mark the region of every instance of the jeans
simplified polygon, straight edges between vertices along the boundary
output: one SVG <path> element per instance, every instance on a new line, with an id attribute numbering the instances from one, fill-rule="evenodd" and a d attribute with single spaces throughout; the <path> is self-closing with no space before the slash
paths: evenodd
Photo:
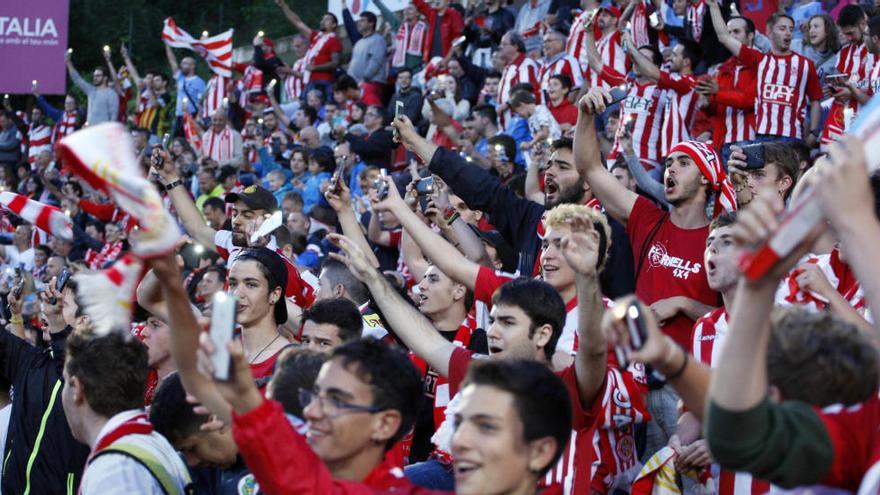
<path id="1" fill-rule="evenodd" d="M 417 463 L 407 466 L 404 470 L 406 477 L 415 485 L 429 489 L 450 491 L 454 490 L 454 478 L 451 469 L 436 459 L 432 458 L 425 461 Z"/>
<path id="2" fill-rule="evenodd" d="M 666 384 L 661 388 L 649 391 L 647 406 L 653 420 L 647 424 L 647 434 L 645 450 L 641 453 L 640 462 L 645 463 L 658 451 L 667 445 L 670 437 L 676 432 L 678 417 L 678 405 L 679 397 L 670 384 Z"/>

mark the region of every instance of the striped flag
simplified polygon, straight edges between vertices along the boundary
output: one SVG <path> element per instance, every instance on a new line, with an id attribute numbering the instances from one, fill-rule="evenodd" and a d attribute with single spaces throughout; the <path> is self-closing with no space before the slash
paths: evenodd
<path id="1" fill-rule="evenodd" d="M 202 150 L 202 142 L 201 137 L 193 117 L 189 112 L 184 112 L 183 118 L 183 122 L 185 138 L 195 152 L 197 156 L 201 156 Z"/>
<path id="2" fill-rule="evenodd" d="M 176 25 L 172 17 L 165 19 L 162 34 L 163 41 L 169 46 L 179 48 L 186 48 L 197 52 L 207 61 L 213 72 L 223 77 L 232 77 L 232 46 L 233 28 L 217 35 L 199 40 L 194 38 L 187 32 Z"/>
<path id="3" fill-rule="evenodd" d="M 72 222 L 70 218 L 59 209 L 53 206 L 29 199 L 24 196 L 7 191 L 0 192 L 0 206 L 42 230 L 55 236 L 69 240 L 73 240 Z"/>

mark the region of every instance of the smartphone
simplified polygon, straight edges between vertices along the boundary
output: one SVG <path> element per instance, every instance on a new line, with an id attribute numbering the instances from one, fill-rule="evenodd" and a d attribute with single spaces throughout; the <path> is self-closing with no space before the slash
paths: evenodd
<path id="1" fill-rule="evenodd" d="M 373 186 L 377 193 L 379 199 L 383 200 L 387 198 L 388 191 L 388 187 L 386 181 L 387 173 L 386 169 L 380 169 L 380 176 L 374 182 Z"/>
<path id="2" fill-rule="evenodd" d="M 620 85 L 613 88 L 609 91 L 612 98 L 611 102 L 606 106 L 610 106 L 618 103 L 626 99 L 628 93 L 626 85 Z"/>
<path id="3" fill-rule="evenodd" d="M 427 208 L 427 204 L 430 196 L 434 191 L 434 177 L 432 176 L 420 179 L 416 184 L 416 191 L 419 199 L 420 207 L 423 213 Z"/>
<path id="4" fill-rule="evenodd" d="M 330 181 L 330 187 L 332 192 L 337 194 L 342 191 L 342 182 L 344 178 L 345 161 L 346 157 L 340 157 L 337 161 L 337 165 L 333 175 Z"/>
<path id="5" fill-rule="evenodd" d="M 649 21 L 650 25 L 653 29 L 657 29 L 660 24 L 660 20 L 659 13 L 657 12 L 653 12 L 649 17 Z"/>
<path id="6" fill-rule="evenodd" d="M 267 84 L 266 89 L 267 93 L 272 91 L 277 83 L 277 79 L 273 79 Z"/>
<path id="7" fill-rule="evenodd" d="M 404 102 L 399 100 L 395 102 L 395 109 L 394 118 L 395 120 L 400 117 L 404 110 Z M 396 142 L 400 136 L 396 127 L 392 127 L 393 131 L 393 137 Z"/>
<path id="8" fill-rule="evenodd" d="M 457 38 L 453 41 L 452 46 L 454 48 L 456 48 L 461 45 L 466 41 L 466 36 L 462 35 Z"/>
<path id="9" fill-rule="evenodd" d="M 764 149 L 762 144 L 758 143 L 754 144 L 745 145 L 741 147 L 743 152 L 746 156 L 746 169 L 760 169 L 764 167 Z"/>
<path id="10" fill-rule="evenodd" d="M 648 338 L 647 327 L 639 305 L 637 301 L 633 300 L 628 305 L 624 306 L 615 307 L 615 316 L 619 316 L 622 311 L 623 317 L 627 324 L 629 336 L 629 344 L 624 346 L 619 345 L 615 347 L 615 353 L 617 357 L 619 369 L 623 370 L 627 368 L 629 364 L 628 356 L 630 352 L 640 350 Z"/>
<path id="11" fill-rule="evenodd" d="M 71 274 L 66 268 L 56 277 L 55 290 L 62 294 L 70 278 Z M 52 306 L 58 303 L 57 298 L 51 296 L 48 301 Z"/>
<path id="12" fill-rule="evenodd" d="M 226 343 L 232 340 L 236 322 L 237 299 L 233 296 L 222 291 L 215 293 L 212 299 L 211 318 L 209 333 L 215 349 L 211 357 L 214 372 L 213 376 L 215 380 L 224 381 L 229 380 L 232 362 Z"/>
<path id="13" fill-rule="evenodd" d="M 826 74 L 825 79 L 826 84 L 833 85 L 838 85 L 843 83 L 849 78 L 849 74 L 841 73 L 837 74 Z"/>

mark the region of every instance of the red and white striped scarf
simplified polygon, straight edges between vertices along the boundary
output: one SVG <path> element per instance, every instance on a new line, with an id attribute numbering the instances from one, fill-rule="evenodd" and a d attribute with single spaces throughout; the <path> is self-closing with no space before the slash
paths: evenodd
<path id="1" fill-rule="evenodd" d="M 427 26 L 423 21 L 418 21 L 411 27 L 408 23 L 404 22 L 400 27 L 396 35 L 394 55 L 392 61 L 392 67 L 399 67 L 405 65 L 406 55 L 422 56 L 425 39 L 425 34 L 427 31 Z"/>
<path id="2" fill-rule="evenodd" d="M 222 107 L 224 98 L 228 96 L 227 88 L 231 78 L 214 74 L 207 83 L 199 115 L 202 119 L 210 119 L 213 114 Z"/>
<path id="3" fill-rule="evenodd" d="M 32 122 L 28 128 L 28 163 L 33 164 L 41 152 L 45 150 L 51 151 L 51 143 L 52 131 L 48 125 L 44 124 L 36 125 Z"/>
<path id="4" fill-rule="evenodd" d="M 306 65 L 313 63 L 314 59 L 318 56 L 326 43 L 336 36 L 335 33 L 318 32 L 315 37 L 304 58 L 306 59 Z M 305 82 L 310 80 L 310 71 L 306 71 L 303 78 Z"/>
<path id="5" fill-rule="evenodd" d="M 63 114 L 61 119 L 55 124 L 52 142 L 54 143 L 75 131 L 78 118 L 78 114 L 76 110 L 71 112 L 65 111 Z"/>
<path id="6" fill-rule="evenodd" d="M 234 155 L 232 131 L 228 128 L 224 128 L 220 133 L 216 133 L 212 130 L 206 131 L 202 138 L 202 154 L 219 162 L 229 161 Z"/>
<path id="7" fill-rule="evenodd" d="M 304 96 L 303 94 L 305 86 L 308 82 L 308 77 L 310 74 L 306 69 L 307 55 L 305 55 L 293 63 L 292 70 L 297 72 L 302 73 L 303 77 L 298 77 L 291 73 L 284 81 L 284 88 L 288 101 L 294 101 L 298 100 Z"/>
<path id="8" fill-rule="evenodd" d="M 107 263 L 115 261 L 119 256 L 123 247 L 123 241 L 116 241 L 118 242 L 104 244 L 100 251 L 96 251 L 91 249 L 87 250 L 85 257 L 85 261 L 93 271 L 103 269 Z"/>
<path id="9" fill-rule="evenodd" d="M 694 40 L 700 43 L 703 27 L 703 20 L 706 8 L 705 0 L 699 0 L 698 4 L 688 3 L 686 13 L 686 21 L 691 26 Z"/>

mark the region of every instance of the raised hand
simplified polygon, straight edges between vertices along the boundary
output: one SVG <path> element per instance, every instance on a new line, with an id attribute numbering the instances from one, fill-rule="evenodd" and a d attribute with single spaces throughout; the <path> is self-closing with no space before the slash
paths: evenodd
<path id="1" fill-rule="evenodd" d="M 341 249 L 339 253 L 327 253 L 331 258 L 344 263 L 355 276 L 364 283 L 381 276 L 372 265 L 362 250 L 353 242 L 344 236 L 339 234 L 332 233 L 328 235 L 329 240 Z"/>
<path id="2" fill-rule="evenodd" d="M 586 276 L 595 276 L 598 272 L 599 244 L 600 234 L 593 228 L 593 224 L 588 218 L 579 216 L 567 220 L 572 232 L 561 239 L 561 247 L 562 253 L 570 267 L 578 274 Z"/>
<path id="3" fill-rule="evenodd" d="M 338 213 L 345 211 L 351 210 L 352 204 L 350 190 L 344 180 L 340 180 L 339 185 L 339 189 L 335 190 L 333 186 L 328 187 L 324 194 L 325 198 L 333 209 Z"/>
<path id="4" fill-rule="evenodd" d="M 416 141 L 416 140 L 421 138 L 409 118 L 405 115 L 399 115 L 391 124 L 397 131 L 395 140 L 409 149 Z"/>
<path id="5" fill-rule="evenodd" d="M 636 361 L 656 367 L 671 363 L 673 359 L 676 345 L 672 340 L 661 332 L 654 317 L 652 312 L 633 296 L 627 296 L 616 300 L 611 311 L 605 311 L 602 324 L 602 330 L 609 344 L 615 346 L 630 347 L 630 336 L 626 314 L 626 310 L 634 300 L 638 306 L 647 330 L 647 337 L 640 350 L 633 350 L 627 357 L 629 361 Z"/>
<path id="6" fill-rule="evenodd" d="M 387 188 L 387 194 L 384 199 L 380 199 L 377 191 L 372 187 L 369 192 L 369 197 L 372 207 L 375 212 L 384 211 L 389 211 L 400 205 L 404 201 L 397 188 L 394 180 L 389 176 L 384 178 Z"/>
<path id="7" fill-rule="evenodd" d="M 578 101 L 578 108 L 582 111 L 591 115 L 600 114 L 604 112 L 607 106 L 613 99 L 609 91 L 603 88 L 598 87 L 594 87 Z"/>

